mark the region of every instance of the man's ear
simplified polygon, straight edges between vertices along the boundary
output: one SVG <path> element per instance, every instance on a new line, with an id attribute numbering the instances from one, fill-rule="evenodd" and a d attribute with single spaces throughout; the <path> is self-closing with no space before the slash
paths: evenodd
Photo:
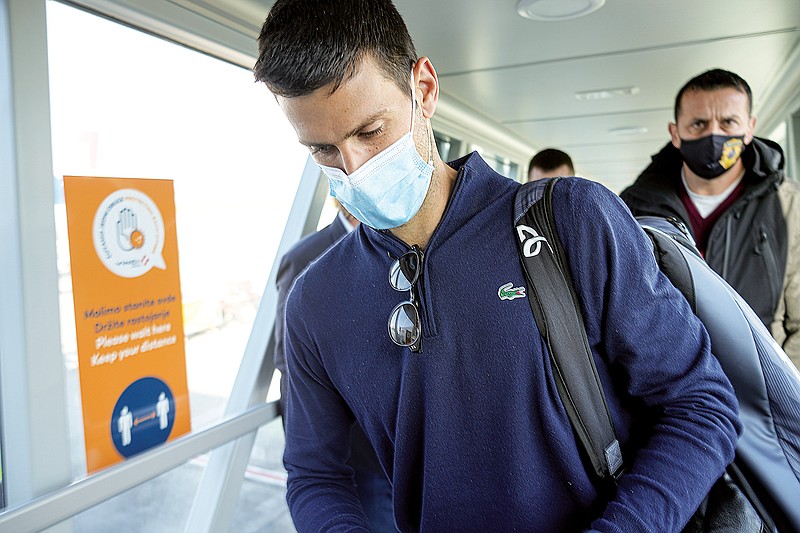
<path id="1" fill-rule="evenodd" d="M 748 121 L 748 128 L 746 133 L 744 137 L 744 141 L 745 145 L 750 144 L 753 138 L 757 119 L 753 114 Z"/>
<path id="2" fill-rule="evenodd" d="M 676 123 L 670 122 L 668 125 L 668 129 L 671 139 L 672 143 L 675 148 L 680 149 L 681 141 L 678 132 Z"/>
<path id="3" fill-rule="evenodd" d="M 419 58 L 413 68 L 415 80 L 415 96 L 418 100 L 422 112 L 424 117 L 430 119 L 435 112 L 438 102 L 439 90 L 438 77 L 432 64 L 429 58 L 424 56 Z"/>

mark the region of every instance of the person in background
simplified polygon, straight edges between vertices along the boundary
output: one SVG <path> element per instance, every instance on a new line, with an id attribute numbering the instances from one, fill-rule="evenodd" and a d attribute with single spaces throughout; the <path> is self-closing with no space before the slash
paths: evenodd
<path id="1" fill-rule="evenodd" d="M 334 199 L 338 210 L 336 218 L 327 226 L 314 233 L 306 236 L 289 249 L 280 261 L 276 282 L 278 293 L 278 300 L 274 330 L 275 349 L 274 354 L 275 366 L 281 373 L 280 387 L 281 395 L 279 405 L 282 418 L 285 411 L 285 400 L 287 396 L 287 373 L 284 349 L 285 313 L 287 296 L 295 280 L 308 265 L 360 224 L 339 202 Z M 353 470 L 359 499 L 364 509 L 373 532 L 379 533 L 396 531 L 392 512 L 391 489 L 388 478 L 381 468 L 374 450 L 358 424 L 352 428 L 350 456 L 347 463 Z"/>
<path id="2" fill-rule="evenodd" d="M 560 150 L 553 148 L 547 148 L 536 153 L 530 161 L 528 169 L 528 182 L 547 177 L 572 176 L 576 175 L 572 160 L 568 154 Z"/>
<path id="3" fill-rule="evenodd" d="M 512 217 L 519 183 L 498 174 L 476 152 L 446 165 L 438 153 L 431 124 L 439 97 L 439 79 L 429 57 L 418 57 L 402 17 L 390 0 L 276 0 L 261 30 L 255 76 L 270 89 L 299 138 L 328 177 L 332 194 L 362 223 L 297 277 L 287 300 L 285 346 L 288 381 L 284 464 L 288 472 L 287 499 L 295 527 L 301 532 L 370 530 L 347 461 L 351 427 L 355 421 L 363 428 L 392 484 L 395 524 L 400 531 L 680 531 L 733 457 L 740 425 L 733 388 L 710 352 L 708 334 L 683 297 L 659 271 L 645 235 L 617 195 L 595 182 L 565 177 L 553 190 L 554 222 L 570 266 L 599 378 L 606 388 L 609 410 L 629 462 L 612 492 L 596 485 L 558 394 L 546 342 L 532 315 Z"/>
<path id="4" fill-rule="evenodd" d="M 784 175 L 785 158 L 780 146 L 773 141 L 753 136 L 757 118 L 752 114 L 752 92 L 747 82 L 735 73 L 713 68 L 686 82 L 676 97 L 673 122 L 668 125 L 671 141 L 660 151 L 633 184 L 620 194 L 635 216 L 650 215 L 676 218 L 687 227 L 708 264 L 730 284 L 754 310 L 796 366 L 800 367 L 800 186 Z"/>

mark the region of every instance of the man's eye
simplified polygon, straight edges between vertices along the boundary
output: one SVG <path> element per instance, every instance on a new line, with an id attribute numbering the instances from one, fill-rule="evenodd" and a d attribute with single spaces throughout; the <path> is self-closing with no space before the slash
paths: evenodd
<path id="1" fill-rule="evenodd" d="M 359 133 L 361 134 L 359 135 L 364 138 L 370 138 L 379 135 L 383 130 L 383 125 L 381 125 L 381 126 L 373 130 Z"/>
<path id="2" fill-rule="evenodd" d="M 331 152 L 332 148 L 331 146 L 313 146 L 309 146 L 310 155 L 323 155 L 327 154 Z"/>

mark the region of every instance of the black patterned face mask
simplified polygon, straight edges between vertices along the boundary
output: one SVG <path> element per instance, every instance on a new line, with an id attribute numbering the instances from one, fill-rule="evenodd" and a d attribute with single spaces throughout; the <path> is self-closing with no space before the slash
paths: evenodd
<path id="1" fill-rule="evenodd" d="M 697 175 L 705 179 L 713 179 L 719 176 L 732 167 L 740 158 L 745 146 L 742 136 L 709 135 L 695 140 L 689 140 L 681 139 L 680 151 L 688 167 Z"/>

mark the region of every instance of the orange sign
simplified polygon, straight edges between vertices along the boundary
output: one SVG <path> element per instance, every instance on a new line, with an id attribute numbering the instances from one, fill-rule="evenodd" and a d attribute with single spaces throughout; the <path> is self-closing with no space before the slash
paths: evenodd
<path id="1" fill-rule="evenodd" d="M 64 183 L 67 216 L 87 465 L 87 471 L 92 472 L 191 431 L 185 357 L 173 183 L 169 180 L 130 179 L 65 176 Z"/>

